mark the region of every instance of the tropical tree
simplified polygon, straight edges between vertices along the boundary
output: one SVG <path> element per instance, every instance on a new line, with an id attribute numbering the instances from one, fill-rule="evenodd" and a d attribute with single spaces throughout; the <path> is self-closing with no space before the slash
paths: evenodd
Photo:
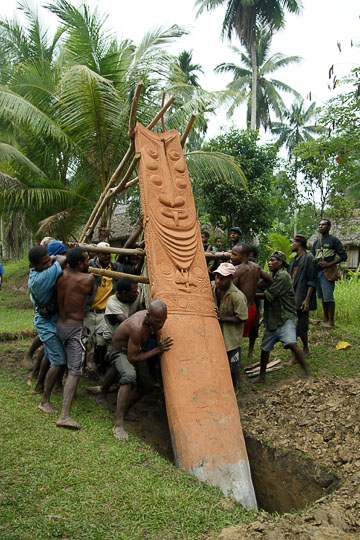
<path id="1" fill-rule="evenodd" d="M 170 80 L 174 80 L 174 82 L 180 82 L 191 85 L 199 87 L 199 77 L 197 72 L 204 73 L 201 65 L 192 63 L 193 61 L 192 56 L 193 52 L 192 50 L 188 51 L 184 50 L 176 57 L 171 67 L 173 74 L 170 75 Z"/>
<path id="2" fill-rule="evenodd" d="M 277 30 L 284 26 L 285 20 L 285 12 L 295 13 L 299 13 L 302 4 L 301 0 L 196 0 L 195 5 L 199 5 L 198 16 L 205 10 L 210 11 L 222 4 L 226 4 L 226 10 L 222 28 L 222 38 L 226 34 L 230 41 L 234 32 L 235 32 L 243 45 L 247 44 L 251 52 L 252 68 L 252 96 L 251 119 L 251 129 L 256 129 L 257 87 L 257 78 L 258 69 L 256 53 L 256 31 L 257 27 L 264 25 L 268 26 L 270 30 Z"/>
<path id="3" fill-rule="evenodd" d="M 47 7 L 60 19 L 60 26 L 56 33 L 56 48 L 40 46 L 35 52 L 32 41 L 43 42 L 47 34 L 41 32 L 36 14 L 29 12 L 29 30 L 20 29 L 5 21 L 0 39 L 0 51 L 10 49 L 12 43 L 16 44 L 16 34 L 12 40 L 11 33 L 22 32 L 19 47 L 15 45 L 8 57 L 10 61 L 4 66 L 0 91 L 0 137 L 30 161 L 21 165 L 18 159 L 11 162 L 7 159 L 0 163 L 3 171 L 18 178 L 27 187 L 17 190 L 3 190 L 0 194 L 0 212 L 23 209 L 34 224 L 41 220 L 43 231 L 54 227 L 64 239 L 85 220 L 129 146 L 128 120 L 133 97 L 140 79 L 145 87 L 138 102 L 137 119 L 147 126 L 160 108 L 164 89 L 171 90 L 170 67 L 175 59 L 166 51 L 166 45 L 185 32 L 177 26 L 166 29 L 158 29 L 145 35 L 139 46 L 128 40 L 117 42 L 113 36 L 104 31 L 104 19 L 97 12 L 91 13 L 85 3 L 78 9 L 65 0 L 55 0 Z M 165 119 L 166 127 L 185 128 L 189 115 L 220 101 L 221 97 L 204 92 L 198 86 L 182 85 L 192 89 L 191 99 L 187 100 L 181 95 L 181 106 L 170 111 Z M 227 163 L 227 167 L 217 168 L 216 175 L 226 175 L 229 168 L 236 174 L 241 174 L 240 167 L 224 156 L 222 163 Z M 119 199 L 115 198 L 103 214 L 101 226 L 107 230 L 112 210 Z M 193 153 L 190 158 L 195 171 L 206 158 L 203 154 Z M 44 61 L 43 52 L 46 47 L 52 50 Z M 28 43 L 31 54 L 22 53 Z M 213 172 L 214 168 L 208 161 L 208 170 Z M 23 2 L 21 9 L 29 9 Z M 30 162 L 38 169 L 29 168 Z"/>
<path id="4" fill-rule="evenodd" d="M 273 210 L 271 190 L 273 179 L 274 170 L 277 164 L 277 149 L 271 145 L 259 145 L 259 133 L 249 130 L 239 130 L 233 129 L 212 139 L 205 145 L 204 149 L 213 152 L 223 152 L 233 157 L 243 171 L 247 180 L 247 184 L 240 183 L 234 175 L 228 173 L 222 181 L 207 173 L 205 163 L 202 177 L 198 176 L 194 185 L 194 195 L 200 217 L 214 225 L 227 230 L 233 225 L 240 225 L 245 236 L 249 239 L 255 234 L 268 230 L 273 218 Z"/>
<path id="5" fill-rule="evenodd" d="M 276 79 L 272 78 L 272 74 L 276 71 L 293 63 L 299 62 L 301 58 L 297 56 L 287 56 L 281 53 L 270 54 L 272 31 L 265 27 L 258 28 L 256 44 L 256 60 L 258 68 L 257 73 L 257 89 L 256 130 L 262 125 L 265 130 L 272 127 L 272 123 L 270 117 L 270 109 L 274 112 L 277 118 L 281 118 L 285 105 L 279 92 L 291 93 L 297 97 L 300 97 L 297 91 L 286 84 Z M 243 65 L 237 65 L 233 63 L 224 63 L 217 65 L 214 72 L 221 73 L 231 73 L 233 76 L 233 81 L 226 87 L 235 92 L 234 102 L 228 112 L 228 116 L 232 116 L 234 109 L 246 99 L 247 101 L 247 125 L 250 126 L 251 116 L 252 94 L 252 64 L 251 51 L 248 43 L 245 43 L 246 54 L 237 48 L 232 46 L 232 51 L 239 55 Z"/>
<path id="6" fill-rule="evenodd" d="M 317 112 L 316 103 L 313 101 L 307 109 L 302 98 L 300 98 L 292 103 L 289 109 L 283 109 L 283 122 L 274 122 L 271 127 L 272 133 L 278 136 L 277 144 L 280 147 L 284 145 L 287 149 L 290 156 L 297 145 L 302 142 L 314 140 L 314 135 L 321 133 L 324 129 L 320 126 L 317 126 L 315 122 L 312 122 Z"/>

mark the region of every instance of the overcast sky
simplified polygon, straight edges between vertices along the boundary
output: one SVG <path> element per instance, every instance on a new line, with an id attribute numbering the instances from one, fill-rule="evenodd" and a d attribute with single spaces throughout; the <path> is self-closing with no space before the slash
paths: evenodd
<path id="1" fill-rule="evenodd" d="M 328 76 L 329 68 L 334 64 L 334 73 L 340 78 L 349 73 L 352 68 L 360 65 L 360 48 L 351 47 L 351 39 L 354 44 L 360 42 L 360 0 L 303 0 L 304 7 L 300 16 L 288 15 L 285 29 L 274 36 L 272 52 L 281 52 L 289 56 L 294 55 L 301 56 L 304 60 L 299 64 L 285 68 L 276 73 L 275 77 L 296 89 L 305 99 L 310 91 L 313 99 L 320 105 L 335 94 L 328 89 L 329 80 Z M 205 13 L 196 19 L 195 0 L 138 0 L 134 1 L 116 0 L 88 0 L 88 4 L 92 7 L 98 6 L 100 12 L 109 14 L 107 25 L 120 39 L 129 38 L 138 43 L 146 32 L 159 26 L 170 26 L 175 23 L 181 26 L 186 26 L 190 33 L 179 40 L 171 49 L 176 53 L 185 50 L 193 49 L 193 62 L 203 66 L 204 74 L 200 78 L 201 85 L 208 90 L 223 89 L 231 78 L 213 74 L 213 68 L 221 62 L 237 62 L 237 58 L 228 47 L 228 40 L 221 41 L 220 37 L 222 21 L 224 16 L 224 6 L 209 14 Z M 17 4 L 17 0 L 1 0 L 0 15 L 12 18 Z M 224 114 L 220 114 L 211 121 L 209 135 L 215 135 L 226 122 Z M 227 124 L 233 124 L 240 128 L 245 127 L 245 113 L 240 109 Z M 57 21 L 45 10 L 39 9 L 40 16 L 46 25 L 54 25 Z M 31 6 L 41 6 L 43 2 L 36 0 L 27 0 Z M 337 41 L 341 43 L 341 53 L 338 48 Z M 76 0 L 72 0 L 73 5 L 80 5 Z M 238 46 L 235 37 L 232 44 Z"/>

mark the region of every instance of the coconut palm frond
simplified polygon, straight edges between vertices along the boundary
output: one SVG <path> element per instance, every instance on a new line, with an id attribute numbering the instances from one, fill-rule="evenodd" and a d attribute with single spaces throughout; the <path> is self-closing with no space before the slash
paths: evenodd
<path id="1" fill-rule="evenodd" d="M 69 148 L 71 143 L 68 137 L 59 127 L 52 118 L 21 96 L 6 88 L 0 86 L 0 118 L 11 122 L 20 129 L 25 126 L 34 133 L 51 138 L 59 143 L 64 148 Z"/>
<path id="2" fill-rule="evenodd" d="M 82 65 L 77 65 L 66 70 L 61 80 L 59 87 L 59 105 L 58 114 L 59 122 L 62 126 L 64 130 L 72 136 L 76 135 L 76 139 L 80 145 L 89 138 L 93 138 L 95 132 L 98 137 L 102 135 L 104 128 L 110 132 L 118 126 L 119 110 L 120 105 L 117 94 L 112 84 L 106 79 L 86 66 Z"/>
<path id="3" fill-rule="evenodd" d="M 27 186 L 15 178 L 12 177 L 0 171 L 0 186 L 1 190 L 2 190 L 25 189 Z"/>
<path id="4" fill-rule="evenodd" d="M 25 189 L 6 189 L 0 192 L 0 212 L 19 209 L 26 210 L 30 208 L 33 210 L 41 210 L 47 207 L 65 207 L 77 200 L 81 200 L 85 202 L 89 205 L 94 205 L 91 201 L 82 195 L 72 191 L 64 189 L 48 188 L 30 188 L 26 187 Z"/>
<path id="5" fill-rule="evenodd" d="M 237 182 L 243 185 L 245 189 L 247 186 L 247 180 L 245 175 L 241 168 L 233 157 L 219 152 L 213 152 L 195 151 L 184 154 L 185 156 L 190 176 L 195 183 L 198 177 L 200 179 L 205 179 L 209 176 L 217 178 L 221 182 Z"/>
<path id="6" fill-rule="evenodd" d="M 5 160 L 10 161 L 14 160 L 26 166 L 39 176 L 45 176 L 45 174 L 30 160 L 19 150 L 13 146 L 4 142 L 0 142 L 0 160 Z"/>
<path id="7" fill-rule="evenodd" d="M 46 218 L 39 222 L 40 227 L 35 234 L 38 235 L 42 233 L 46 232 L 54 228 L 54 225 L 63 220 L 68 219 L 71 217 L 75 207 L 71 207 L 50 216 Z"/>

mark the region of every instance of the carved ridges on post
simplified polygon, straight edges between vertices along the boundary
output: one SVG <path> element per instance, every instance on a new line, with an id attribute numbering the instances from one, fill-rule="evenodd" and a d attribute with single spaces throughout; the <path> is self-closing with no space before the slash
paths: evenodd
<path id="1" fill-rule="evenodd" d="M 146 217 L 145 230 L 146 245 L 152 245 L 152 255 L 148 260 L 148 269 L 150 277 L 152 298 L 162 299 L 167 303 L 169 313 L 199 313 L 203 315 L 214 316 L 214 307 L 193 197 L 190 180 L 177 131 L 173 130 L 166 133 L 152 133 L 139 123 L 135 130 L 135 142 L 137 151 L 141 152 L 139 167 L 141 198 Z"/>

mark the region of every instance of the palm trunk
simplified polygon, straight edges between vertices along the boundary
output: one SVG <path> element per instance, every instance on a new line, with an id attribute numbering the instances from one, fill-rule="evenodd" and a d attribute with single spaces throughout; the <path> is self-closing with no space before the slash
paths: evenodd
<path id="1" fill-rule="evenodd" d="M 258 71 L 256 53 L 256 41 L 255 36 L 251 42 L 251 47 L 252 69 L 252 84 L 251 107 L 251 129 L 256 131 L 257 102 L 257 79 Z"/>

